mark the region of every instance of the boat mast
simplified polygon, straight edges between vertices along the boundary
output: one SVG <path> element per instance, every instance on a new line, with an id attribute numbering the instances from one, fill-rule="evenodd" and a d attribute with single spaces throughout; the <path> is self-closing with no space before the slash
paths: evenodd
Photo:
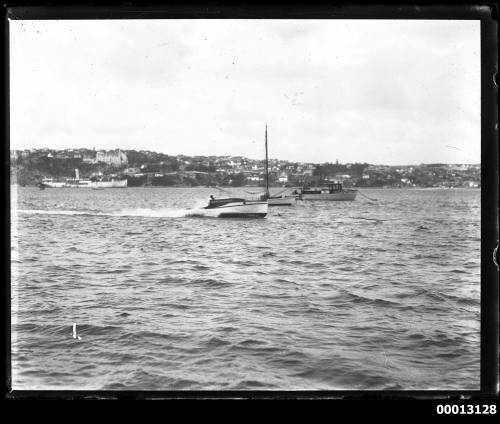
<path id="1" fill-rule="evenodd" d="M 268 151 L 267 132 L 267 124 L 266 122 L 265 135 L 265 140 L 266 160 L 265 167 L 266 171 L 266 195 L 268 199 L 269 197 L 269 182 L 268 163 Z"/>

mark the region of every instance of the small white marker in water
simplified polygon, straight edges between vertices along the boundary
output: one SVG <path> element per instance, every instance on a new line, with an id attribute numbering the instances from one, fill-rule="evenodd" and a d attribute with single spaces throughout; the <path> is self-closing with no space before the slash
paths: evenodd
<path id="1" fill-rule="evenodd" d="M 72 334 L 73 338 L 80 340 L 81 340 L 81 337 L 79 336 L 77 336 L 76 331 L 76 323 L 73 323 L 73 330 Z"/>

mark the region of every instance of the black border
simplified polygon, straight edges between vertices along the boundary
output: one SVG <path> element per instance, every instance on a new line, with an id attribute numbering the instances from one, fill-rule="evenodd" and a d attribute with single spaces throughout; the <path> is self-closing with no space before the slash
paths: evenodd
<path id="1" fill-rule="evenodd" d="M 10 218 L 4 221 L 5 274 L 6 282 L 4 286 L 5 326 L 2 339 L 7 343 L 2 352 L 6 357 L 4 396 L 8 399 L 68 399 L 218 399 L 222 398 L 237 399 L 413 399 L 471 400 L 478 399 L 498 400 L 499 364 L 499 295 L 498 270 L 493 261 L 493 252 L 498 243 L 498 108 L 497 104 L 498 64 L 498 5 L 494 3 L 438 6 L 420 5 L 378 5 L 370 6 L 343 4 L 337 5 L 299 4 L 259 6 L 249 5 L 229 5 L 220 3 L 191 5 L 178 4 L 147 6 L 126 4 L 107 6 L 14 6 L 11 2 L 3 5 L 4 67 L 6 71 L 4 80 L 5 130 L 5 146 L 2 150 L 5 180 L 3 202 L 10 217 L 9 93 L 9 19 L 170 19 L 400 19 L 440 19 L 481 20 L 481 234 L 481 351 L 480 390 L 474 391 L 370 391 L 26 391 L 11 391 L 10 364 Z"/>

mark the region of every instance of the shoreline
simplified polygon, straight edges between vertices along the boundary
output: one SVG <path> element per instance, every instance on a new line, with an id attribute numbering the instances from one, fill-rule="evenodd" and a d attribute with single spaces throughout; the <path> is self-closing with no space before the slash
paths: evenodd
<path id="1" fill-rule="evenodd" d="M 214 186 L 208 187 L 201 185 L 196 186 L 186 185 L 153 185 L 149 186 L 136 186 L 120 187 L 106 188 L 109 189 L 117 190 L 129 188 L 138 189 L 165 188 L 181 188 L 185 189 L 196 188 L 200 188 L 215 189 L 219 188 L 224 189 L 236 189 L 240 188 L 261 189 L 265 192 L 265 187 L 249 186 Z M 386 187 L 382 186 L 378 187 L 345 187 L 346 189 L 357 190 L 389 189 L 422 190 L 439 190 L 462 189 L 469 189 L 474 190 L 481 189 L 481 186 L 477 187 L 467 187 L 463 186 L 447 187 L 425 187 L 421 186 L 411 187 L 400 187 L 396 186 L 392 187 Z M 66 189 L 89 190 L 93 188 L 89 187 L 45 187 L 49 190 Z M 38 185 L 24 185 L 14 184 L 10 184 L 11 189 L 20 187 L 29 188 L 38 188 Z M 277 189 L 285 189 L 292 190 L 299 187 L 270 186 L 270 188 Z"/>

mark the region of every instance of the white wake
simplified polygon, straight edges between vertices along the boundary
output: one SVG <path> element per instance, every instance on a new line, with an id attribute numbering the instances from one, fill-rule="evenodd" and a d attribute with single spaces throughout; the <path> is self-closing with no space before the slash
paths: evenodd
<path id="1" fill-rule="evenodd" d="M 102 212 L 75 210 L 49 209 L 44 210 L 36 209 L 19 209 L 11 211 L 12 215 L 20 214 L 37 215 L 61 215 L 72 216 L 76 215 L 85 216 L 98 216 L 121 217 L 135 217 L 158 218 L 172 218 L 195 217 L 216 217 L 220 211 L 212 210 L 208 210 L 203 208 L 208 202 L 198 202 L 196 207 L 187 209 L 179 208 L 162 208 L 158 209 L 144 208 L 133 208 L 123 209 L 116 211 Z"/>

